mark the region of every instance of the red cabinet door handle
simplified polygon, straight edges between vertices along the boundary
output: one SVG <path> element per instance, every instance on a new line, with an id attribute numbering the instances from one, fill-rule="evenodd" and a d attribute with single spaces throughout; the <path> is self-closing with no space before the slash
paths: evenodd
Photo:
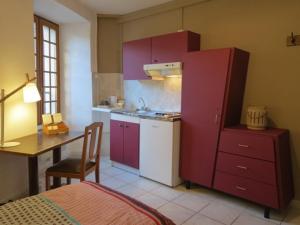
<path id="1" fill-rule="evenodd" d="M 244 166 L 238 165 L 239 166 L 235 166 L 240 169 L 247 170 L 248 168 Z"/>
<path id="2" fill-rule="evenodd" d="M 220 114 L 219 109 L 216 110 L 215 118 L 215 122 L 214 120 L 215 124 L 218 124 L 219 123 L 219 119 L 221 116 L 221 112 Z"/>
<path id="3" fill-rule="evenodd" d="M 239 190 L 243 191 L 247 191 L 247 188 L 242 187 L 240 186 L 236 186 L 236 189 Z"/>
<path id="4" fill-rule="evenodd" d="M 240 147 L 245 148 L 249 148 L 249 145 L 239 144 L 237 145 Z"/>
<path id="5" fill-rule="evenodd" d="M 123 127 L 123 125 L 121 124 L 119 124 L 119 127 Z"/>

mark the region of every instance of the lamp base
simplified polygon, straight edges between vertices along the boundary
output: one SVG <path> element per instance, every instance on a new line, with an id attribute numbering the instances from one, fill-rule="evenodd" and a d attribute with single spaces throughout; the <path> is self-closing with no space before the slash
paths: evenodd
<path id="1" fill-rule="evenodd" d="M 13 147 L 17 146 L 21 144 L 20 142 L 5 142 L 2 146 L 0 143 L 0 147 L 2 148 L 6 148 Z"/>

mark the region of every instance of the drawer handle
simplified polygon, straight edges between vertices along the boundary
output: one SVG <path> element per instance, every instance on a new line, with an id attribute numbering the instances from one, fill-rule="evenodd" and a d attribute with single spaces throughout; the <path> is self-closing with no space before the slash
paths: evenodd
<path id="1" fill-rule="evenodd" d="M 236 189 L 239 190 L 243 191 L 247 191 L 247 188 L 242 187 L 240 186 L 236 186 Z"/>
<path id="2" fill-rule="evenodd" d="M 119 127 L 123 127 L 123 125 L 121 124 L 119 124 Z"/>
<path id="3" fill-rule="evenodd" d="M 239 166 L 235 166 L 240 169 L 247 170 L 248 168 L 247 167 L 238 165 Z"/>
<path id="4" fill-rule="evenodd" d="M 249 145 L 239 144 L 237 145 L 240 147 L 245 148 L 249 148 Z"/>
<path id="5" fill-rule="evenodd" d="M 156 125 L 152 125 L 153 128 L 158 128 L 160 127 Z"/>

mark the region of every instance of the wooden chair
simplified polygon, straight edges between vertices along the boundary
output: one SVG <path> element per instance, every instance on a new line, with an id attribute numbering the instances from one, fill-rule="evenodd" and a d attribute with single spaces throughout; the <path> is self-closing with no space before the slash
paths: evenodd
<path id="1" fill-rule="evenodd" d="M 103 122 L 97 122 L 90 125 L 85 128 L 85 133 L 83 146 L 82 155 L 81 159 L 76 159 L 72 158 L 63 160 L 51 167 L 46 170 L 46 190 L 50 190 L 50 177 L 63 177 L 67 178 L 67 184 L 71 184 L 71 178 L 80 179 L 80 181 L 84 181 L 86 176 L 95 170 L 95 179 L 98 184 L 100 177 L 99 178 L 100 151 L 102 136 Z"/>

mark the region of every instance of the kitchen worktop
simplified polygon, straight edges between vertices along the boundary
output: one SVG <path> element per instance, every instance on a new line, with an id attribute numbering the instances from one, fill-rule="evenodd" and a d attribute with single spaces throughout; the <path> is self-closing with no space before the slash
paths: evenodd
<path id="1" fill-rule="evenodd" d="M 99 105 L 100 106 L 96 106 L 92 108 L 92 111 L 104 112 L 108 112 L 109 113 L 114 110 L 119 110 L 119 108 L 107 106 L 103 106 Z"/>
<path id="2" fill-rule="evenodd" d="M 139 111 L 121 110 L 112 110 L 111 113 L 119 114 L 129 116 L 136 117 L 144 119 L 149 119 L 156 120 L 173 122 L 177 121 L 181 119 L 180 114 L 181 113 L 173 113 L 173 115 L 169 116 L 158 115 L 162 113 L 163 112 L 151 111 Z"/>

